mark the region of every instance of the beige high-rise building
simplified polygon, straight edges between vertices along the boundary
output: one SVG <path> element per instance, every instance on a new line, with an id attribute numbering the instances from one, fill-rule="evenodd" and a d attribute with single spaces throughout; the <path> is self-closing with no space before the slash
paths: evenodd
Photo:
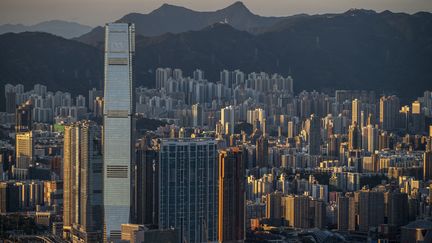
<path id="1" fill-rule="evenodd" d="M 63 187 L 63 237 L 69 240 L 72 226 L 72 175 L 71 173 L 72 169 L 72 165 L 76 163 L 76 156 L 72 155 L 76 153 L 75 151 L 77 146 L 74 141 L 76 141 L 75 136 L 77 135 L 73 132 L 73 128 L 70 126 L 66 126 L 64 131 L 63 156 L 63 182 L 64 180 Z"/>
<path id="2" fill-rule="evenodd" d="M 16 166 L 14 169 L 14 174 L 17 178 L 21 179 L 25 179 L 27 177 L 28 169 L 32 161 L 33 157 L 33 136 L 32 131 L 28 131 L 26 132 L 18 132 L 16 135 Z"/>
<path id="3" fill-rule="evenodd" d="M 295 198 L 293 195 L 289 195 L 282 198 L 283 212 L 283 216 L 288 223 L 288 226 L 293 227 L 294 227 L 294 223 L 295 213 L 294 206 Z"/>
<path id="4" fill-rule="evenodd" d="M 418 101 L 414 101 L 412 104 L 412 114 L 421 114 L 421 103 Z"/>
<path id="5" fill-rule="evenodd" d="M 351 123 L 353 126 L 355 122 L 359 127 L 362 127 L 363 123 L 361 120 L 361 101 L 357 99 L 353 99 L 355 100 L 352 100 L 352 116 Z"/>
<path id="6" fill-rule="evenodd" d="M 102 170 L 103 166 L 102 159 L 102 134 L 101 127 L 94 123 L 89 121 L 81 121 L 65 127 L 64 140 L 64 159 L 63 210 L 64 238 L 76 242 L 100 242 L 103 238 L 103 202 L 102 198 L 103 180 Z"/>

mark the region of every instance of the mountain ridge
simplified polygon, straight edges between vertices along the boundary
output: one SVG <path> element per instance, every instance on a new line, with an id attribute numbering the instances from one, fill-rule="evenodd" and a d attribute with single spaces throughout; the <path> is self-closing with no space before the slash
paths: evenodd
<path id="1" fill-rule="evenodd" d="M 167 33 L 181 33 L 183 32 L 202 29 L 212 24 L 226 21 L 239 30 L 244 30 L 252 32 L 256 29 L 267 27 L 286 17 L 266 17 L 253 14 L 242 2 L 238 1 L 226 7 L 213 11 L 197 11 L 180 6 L 168 4 L 164 4 L 147 14 L 137 13 L 129 13 L 114 22 L 129 22 L 135 24 L 135 29 L 137 34 L 145 36 L 153 37 Z M 100 43 L 104 40 L 100 25 L 91 31 L 75 39 L 82 42 L 100 47 Z"/>
<path id="2" fill-rule="evenodd" d="M 32 25 L 14 24 L 8 24 L 0 25 L 0 34 L 9 33 L 34 32 L 44 32 L 59 36 L 68 39 L 78 37 L 84 34 L 89 32 L 92 28 L 92 27 L 74 22 L 69 21 L 57 20 L 51 20 L 45 21 Z"/>

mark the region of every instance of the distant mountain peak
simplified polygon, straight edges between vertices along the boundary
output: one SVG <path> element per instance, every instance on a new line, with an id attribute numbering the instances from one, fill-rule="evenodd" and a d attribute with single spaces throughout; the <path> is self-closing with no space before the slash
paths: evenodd
<path id="1" fill-rule="evenodd" d="M 164 13 L 171 13 L 177 11 L 194 11 L 189 9 L 188 9 L 184 7 L 170 4 L 166 3 L 164 3 L 158 8 L 151 12 L 151 14 Z"/>
<path id="2" fill-rule="evenodd" d="M 243 2 L 241 1 L 237 1 L 235 2 L 229 6 L 227 7 L 233 7 L 242 8 L 246 8 L 247 10 L 247 8 Z"/>
<path id="3" fill-rule="evenodd" d="M 243 2 L 239 1 L 237 1 L 227 7 L 221 10 L 223 10 L 228 11 L 226 10 L 238 12 L 241 13 L 241 12 L 246 13 L 251 13 L 251 12 L 246 6 Z"/>
<path id="4" fill-rule="evenodd" d="M 163 9 L 178 8 L 182 8 L 184 7 L 177 6 L 172 4 L 166 3 L 162 4 L 158 9 Z"/>

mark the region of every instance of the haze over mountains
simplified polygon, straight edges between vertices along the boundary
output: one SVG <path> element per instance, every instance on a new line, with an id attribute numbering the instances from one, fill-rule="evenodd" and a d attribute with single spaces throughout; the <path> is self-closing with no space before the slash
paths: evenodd
<path id="1" fill-rule="evenodd" d="M 424 90 L 432 89 L 432 14 L 424 12 L 414 14 L 394 13 L 387 11 L 379 13 L 367 10 L 350 10 L 341 14 L 307 15 L 298 15 L 287 17 L 263 17 L 252 14 L 242 3 L 236 3 L 226 8 L 212 12 L 199 12 L 166 4 L 148 14 L 128 14 L 118 21 L 135 22 L 137 35 L 136 46 L 136 85 L 154 86 L 154 69 L 158 67 L 182 68 L 186 74 L 190 74 L 194 69 L 199 68 L 206 72 L 206 78 L 212 81 L 218 81 L 220 69 L 240 69 L 245 72 L 262 71 L 293 75 L 295 91 L 305 90 L 371 89 L 394 92 L 402 97 L 409 98 L 420 96 Z M 5 51 L 0 53 L 0 84 L 2 90 L 5 83 L 23 83 L 28 87 L 38 82 L 48 84 L 50 88 L 85 94 L 89 88 L 103 84 L 103 27 L 98 27 L 80 37 L 70 40 L 43 33 L 0 34 L 0 45 Z"/>
<path id="2" fill-rule="evenodd" d="M 92 28 L 92 27 L 72 22 L 57 20 L 52 20 L 50 21 L 46 21 L 33 25 L 28 26 L 20 24 L 10 24 L 0 25 L 0 34 L 8 33 L 10 32 L 15 33 L 19 33 L 28 31 L 33 32 L 44 32 L 59 36 L 66 38 L 71 38 L 78 37 L 84 34 L 89 32 Z"/>

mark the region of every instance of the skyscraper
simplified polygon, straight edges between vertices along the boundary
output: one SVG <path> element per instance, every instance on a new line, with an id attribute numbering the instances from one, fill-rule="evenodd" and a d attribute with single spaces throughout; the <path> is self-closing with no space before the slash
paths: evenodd
<path id="1" fill-rule="evenodd" d="M 16 108 L 16 99 L 17 93 L 15 92 L 15 88 L 13 85 L 7 84 L 5 87 L 5 96 L 6 112 L 9 113 L 14 113 Z"/>
<path id="2" fill-rule="evenodd" d="M 227 106 L 229 107 L 222 108 L 221 111 L 221 123 L 223 127 L 223 130 L 224 134 L 234 134 L 235 118 L 235 108 L 232 106 Z"/>
<path id="3" fill-rule="evenodd" d="M 265 198 L 266 206 L 266 218 L 271 219 L 277 219 L 282 217 L 282 208 L 281 206 L 282 202 L 282 198 L 283 194 L 281 192 L 275 191 L 277 192 L 274 192 L 267 194 Z"/>
<path id="4" fill-rule="evenodd" d="M 315 217 L 314 213 L 310 212 L 310 210 L 315 210 L 314 208 L 310 208 L 310 204 L 311 200 L 308 196 L 300 195 L 289 195 L 282 198 L 283 204 L 284 217 L 288 222 L 289 227 L 302 228 L 307 228 L 312 227 L 310 217 Z M 322 222 L 323 218 L 321 212 L 322 214 L 322 204 L 320 204 L 320 208 L 317 211 L 321 214 L 315 216 L 321 218 L 317 220 Z"/>
<path id="5" fill-rule="evenodd" d="M 232 148 L 232 149 L 220 152 L 219 157 L 219 200 L 218 233 L 218 242 L 226 242 L 243 241 L 245 238 L 245 185 L 246 183 L 244 163 L 242 155 L 244 153 L 238 149 L 240 148 Z"/>
<path id="6" fill-rule="evenodd" d="M 158 205 L 159 217 L 158 224 L 160 229 L 167 229 L 173 227 L 180 230 L 181 234 L 181 239 L 191 243 L 196 242 L 217 241 L 218 200 L 218 182 L 217 149 L 215 140 L 204 138 L 197 138 L 195 139 L 162 139 L 160 146 L 159 163 L 159 207 Z"/>
<path id="7" fill-rule="evenodd" d="M 432 151 L 425 151 L 423 155 L 423 180 L 426 181 L 432 180 Z"/>
<path id="8" fill-rule="evenodd" d="M 371 125 L 368 125 L 367 128 L 367 149 L 370 153 L 374 153 L 378 148 L 379 132 L 378 128 L 375 127 Z"/>
<path id="9" fill-rule="evenodd" d="M 320 155 L 321 153 L 320 149 L 321 141 L 320 123 L 320 119 L 316 116 L 313 113 L 308 120 L 309 122 L 309 131 L 308 135 L 309 149 L 309 154 L 312 155 Z"/>
<path id="10" fill-rule="evenodd" d="M 380 116 L 379 118 L 381 129 L 389 131 L 389 130 L 393 130 L 396 128 L 398 115 L 399 113 L 399 99 L 395 96 L 384 96 L 380 98 Z"/>
<path id="11" fill-rule="evenodd" d="M 73 133 L 71 126 L 66 126 L 64 131 L 63 154 L 63 181 L 64 179 L 63 188 L 63 238 L 70 239 L 71 235 L 72 223 L 72 188 L 72 165 L 76 163 L 76 156 L 74 156 L 77 145 L 76 144 L 75 133 Z"/>
<path id="12" fill-rule="evenodd" d="M 266 118 L 266 114 L 265 110 L 261 109 L 262 108 L 258 108 L 253 110 L 248 110 L 247 113 L 247 122 L 251 124 L 254 124 L 256 120 L 258 120 L 261 126 Z"/>
<path id="13" fill-rule="evenodd" d="M 30 100 L 16 108 L 16 115 L 15 128 L 16 132 L 23 132 L 30 131 L 32 128 L 32 105 Z"/>
<path id="14" fill-rule="evenodd" d="M 408 222 L 408 194 L 395 191 L 393 192 L 386 192 L 384 195 L 386 206 L 387 204 L 386 210 L 386 214 L 388 221 L 389 224 L 397 226 L 402 226 L 407 224 Z"/>
<path id="15" fill-rule="evenodd" d="M 261 168 L 270 166 L 269 165 L 269 150 L 268 152 L 269 147 L 268 142 L 268 138 L 265 136 L 260 136 L 256 141 L 256 160 L 257 166 Z"/>
<path id="16" fill-rule="evenodd" d="M 349 150 L 356 150 L 361 148 L 361 136 L 359 127 L 357 123 L 355 121 L 352 126 L 351 124 L 349 128 L 348 140 Z"/>
<path id="17" fill-rule="evenodd" d="M 351 122 L 353 126 L 355 122 L 356 124 L 361 127 L 363 123 L 361 121 L 361 101 L 357 99 L 353 99 L 355 100 L 352 100 L 352 117 Z"/>
<path id="18" fill-rule="evenodd" d="M 204 114 L 203 107 L 200 103 L 192 105 L 192 116 L 193 120 L 192 125 L 194 127 L 202 127 L 204 123 Z"/>
<path id="19" fill-rule="evenodd" d="M 376 227 L 383 223 L 384 223 L 384 196 L 383 192 L 372 191 L 366 190 L 361 191 L 357 192 L 359 200 L 358 203 L 358 222 L 359 230 L 365 232 L 369 231 L 369 227 Z"/>
<path id="20" fill-rule="evenodd" d="M 16 163 L 15 167 L 13 171 L 15 178 L 20 179 L 26 179 L 26 178 L 28 174 L 28 169 L 33 159 L 33 135 L 32 131 L 28 131 L 24 132 L 18 132 L 16 135 L 16 148 L 15 146 L 16 154 Z"/>
<path id="21" fill-rule="evenodd" d="M 172 76 L 172 69 L 170 68 L 157 68 L 156 71 L 156 88 L 159 89 L 165 88 L 166 81 Z"/>
<path id="22" fill-rule="evenodd" d="M 135 29 L 133 24 L 121 23 L 112 23 L 106 25 L 105 36 L 105 75 L 104 98 L 104 132 L 103 130 L 104 144 L 104 214 L 106 237 L 108 241 L 116 240 L 121 238 L 121 224 L 129 223 L 130 219 L 131 197 L 131 179 L 130 172 L 133 159 L 132 147 L 133 135 L 133 115 L 134 111 L 133 92 L 133 66 L 135 47 Z"/>
<path id="23" fill-rule="evenodd" d="M 204 71 L 203 71 L 199 69 L 195 69 L 197 70 L 193 71 L 193 76 L 194 80 L 203 80 L 204 78 Z"/>
<path id="24" fill-rule="evenodd" d="M 103 164 L 102 159 L 102 134 L 100 126 L 91 121 L 81 121 L 65 127 L 64 144 L 64 207 L 63 213 L 64 231 L 64 237 L 75 242 L 83 241 L 88 242 L 102 241 L 103 231 L 103 214 L 102 189 L 103 185 L 102 168 Z"/>
<path id="25" fill-rule="evenodd" d="M 134 177 L 135 175 L 134 181 L 135 185 L 134 190 L 134 223 L 141 224 L 153 224 L 157 225 L 158 215 L 157 211 L 158 199 L 158 166 L 159 152 L 148 145 L 145 137 L 137 144 L 136 153 L 136 163 Z"/>
<path id="26" fill-rule="evenodd" d="M 341 196 L 337 197 L 337 229 L 340 231 L 347 231 L 349 226 L 349 198 L 344 196 Z"/>

